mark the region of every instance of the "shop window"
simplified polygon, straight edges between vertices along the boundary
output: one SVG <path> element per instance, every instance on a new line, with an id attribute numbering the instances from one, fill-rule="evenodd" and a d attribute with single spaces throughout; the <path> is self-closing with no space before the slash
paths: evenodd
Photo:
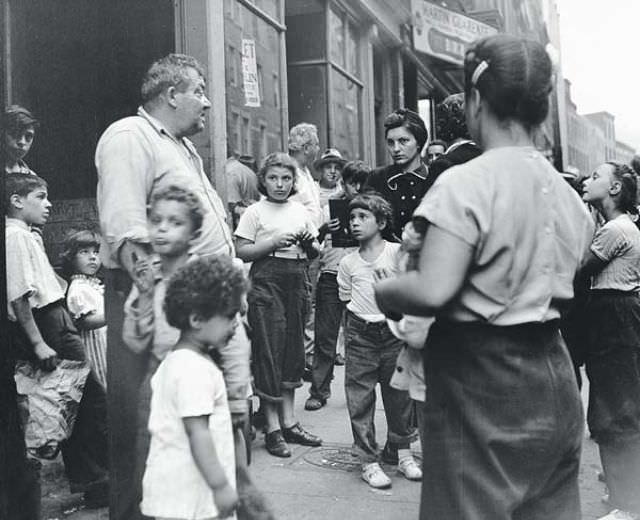
<path id="1" fill-rule="evenodd" d="M 281 48 L 281 35 L 280 4 L 281 0 L 264 0 L 251 2 L 265 13 L 264 17 L 251 11 L 238 0 L 230 0 L 240 14 L 237 21 L 228 16 L 225 19 L 225 44 L 236 49 L 234 58 L 235 64 L 235 77 L 232 81 L 233 72 L 227 68 L 227 88 L 226 97 L 228 114 L 240 113 L 239 120 L 234 124 L 233 115 L 227 118 L 227 134 L 231 135 L 237 128 L 238 136 L 237 147 L 242 154 L 260 153 L 262 139 L 259 132 L 259 128 L 255 126 L 255 121 L 264 121 L 275 139 L 282 140 L 281 89 L 280 72 L 284 58 Z M 259 106 L 247 106 L 247 98 L 245 92 L 245 79 L 242 64 L 242 54 L 239 49 L 243 49 L 243 40 L 251 40 L 255 50 L 256 69 L 259 93 Z M 283 148 L 280 143 L 276 149 Z"/>
<path id="2" fill-rule="evenodd" d="M 334 100 L 334 124 L 335 132 L 333 146 L 339 149 L 347 159 L 354 159 L 360 156 L 361 143 L 360 118 L 360 87 L 355 83 L 339 73 L 334 72 L 332 99 Z"/>
<path id="3" fill-rule="evenodd" d="M 335 63 L 344 68 L 345 66 L 345 26 L 343 21 L 343 17 L 332 9 L 330 12 L 330 41 L 329 43 L 331 51 L 331 60 Z"/>

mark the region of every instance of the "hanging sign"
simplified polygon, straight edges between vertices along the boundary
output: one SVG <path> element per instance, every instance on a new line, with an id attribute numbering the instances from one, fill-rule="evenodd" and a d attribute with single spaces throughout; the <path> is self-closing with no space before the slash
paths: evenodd
<path id="1" fill-rule="evenodd" d="M 251 39 L 242 39 L 242 60 L 243 86 L 245 97 L 245 106 L 252 107 L 261 107 L 259 82 L 257 70 L 255 47 L 255 41 Z"/>
<path id="2" fill-rule="evenodd" d="M 497 29 L 460 13 L 449 10 L 424 0 L 411 0 L 413 28 L 414 49 L 458 65 L 463 65 L 465 52 L 468 44 L 479 38 L 497 33 Z"/>

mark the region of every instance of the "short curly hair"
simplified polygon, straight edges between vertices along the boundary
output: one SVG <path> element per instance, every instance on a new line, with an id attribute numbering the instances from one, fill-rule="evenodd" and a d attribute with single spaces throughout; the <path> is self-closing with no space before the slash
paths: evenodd
<path id="1" fill-rule="evenodd" d="M 378 223 L 384 223 L 386 228 L 388 229 L 393 227 L 393 210 L 391 204 L 379 194 L 375 192 L 367 192 L 356 195 L 350 202 L 348 207 L 350 213 L 354 208 L 367 210 L 373 213 Z"/>
<path id="2" fill-rule="evenodd" d="M 269 169 L 275 167 L 280 167 L 288 169 L 291 171 L 293 178 L 293 185 L 289 195 L 289 197 L 297 193 L 297 167 L 295 161 L 287 154 L 283 152 L 273 152 L 265 157 L 257 174 L 258 180 L 258 190 L 261 194 L 266 196 L 267 194 L 265 186 L 265 178 Z"/>
<path id="3" fill-rule="evenodd" d="M 319 140 L 317 126 L 310 123 L 299 123 L 290 129 L 288 143 L 288 148 L 290 152 L 297 152 L 304 149 L 305 145 L 312 144 L 318 144 Z"/>
<path id="4" fill-rule="evenodd" d="M 194 58 L 188 55 L 172 53 L 154 62 L 150 67 L 146 73 L 141 86 L 141 96 L 143 103 L 147 103 L 158 97 L 160 94 L 170 87 L 175 87 L 178 91 L 183 92 L 187 90 L 190 84 L 189 70 L 193 69 L 202 77 L 204 77 L 204 70 L 201 64 Z"/>
<path id="5" fill-rule="evenodd" d="M 193 314 L 206 321 L 217 315 L 228 317 L 235 315 L 241 308 L 243 296 L 248 290 L 249 283 L 241 268 L 235 265 L 230 257 L 224 256 L 215 256 L 197 259 L 184 265 L 169 280 L 164 301 L 164 309 L 168 324 L 182 331 L 190 329 L 190 318 Z"/>
<path id="6" fill-rule="evenodd" d="M 147 210 L 148 216 L 157 202 L 163 200 L 170 201 L 172 200 L 183 204 L 187 207 L 189 216 L 190 216 L 194 232 L 199 230 L 202 225 L 204 217 L 204 209 L 199 197 L 192 191 L 177 185 L 168 185 L 168 186 L 160 188 L 152 192 L 151 198 Z"/>
<path id="7" fill-rule="evenodd" d="M 62 269 L 64 275 L 68 277 L 78 273 L 74 273 L 74 260 L 79 250 L 88 247 L 95 247 L 98 251 L 100 248 L 100 237 L 95 231 L 88 229 L 82 230 L 73 230 L 69 232 L 65 238 L 64 245 L 64 249 L 60 256 Z"/>

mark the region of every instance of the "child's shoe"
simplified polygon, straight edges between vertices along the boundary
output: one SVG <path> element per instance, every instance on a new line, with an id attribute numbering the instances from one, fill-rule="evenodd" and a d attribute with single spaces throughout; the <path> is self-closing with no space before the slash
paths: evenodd
<path id="1" fill-rule="evenodd" d="M 361 476 L 364 481 L 373 488 L 378 489 L 386 489 L 391 487 L 391 480 L 384 472 L 377 461 L 363 466 Z"/>
<path id="2" fill-rule="evenodd" d="M 398 463 L 398 471 L 404 475 L 408 480 L 415 481 L 420 481 L 422 478 L 422 473 L 421 469 L 412 455 L 401 457 Z"/>

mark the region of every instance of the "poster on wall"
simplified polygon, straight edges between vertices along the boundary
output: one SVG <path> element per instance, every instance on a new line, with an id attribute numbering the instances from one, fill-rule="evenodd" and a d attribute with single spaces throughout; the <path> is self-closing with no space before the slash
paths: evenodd
<path id="1" fill-rule="evenodd" d="M 497 29 L 460 13 L 449 10 L 424 0 L 412 0 L 411 4 L 412 12 L 414 48 L 419 51 L 457 65 L 463 65 L 465 52 L 469 43 L 479 38 L 497 33 Z"/>
<path id="2" fill-rule="evenodd" d="M 243 84 L 243 88 L 245 96 L 245 106 L 250 107 L 261 107 L 259 78 L 258 77 L 256 56 L 255 47 L 255 41 L 251 39 L 242 39 L 242 62 Z"/>

